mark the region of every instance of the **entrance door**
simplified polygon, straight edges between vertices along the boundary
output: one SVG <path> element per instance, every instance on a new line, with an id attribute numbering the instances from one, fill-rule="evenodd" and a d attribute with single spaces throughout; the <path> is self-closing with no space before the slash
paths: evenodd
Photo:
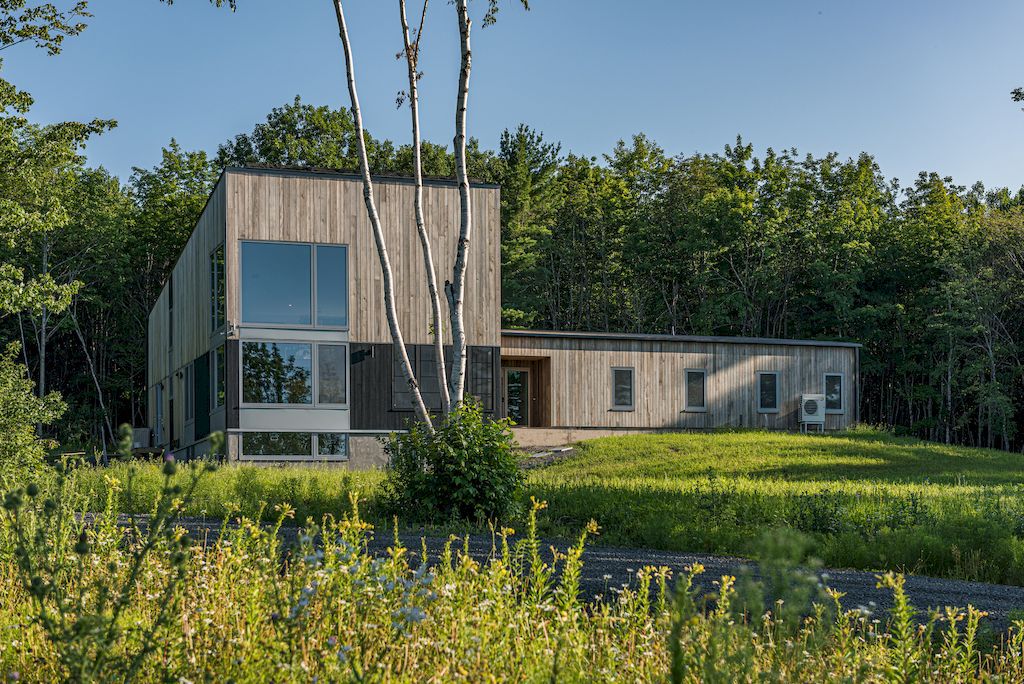
<path id="1" fill-rule="evenodd" d="M 504 390 L 503 397 L 505 402 L 506 414 L 516 425 L 529 426 L 530 400 L 529 371 L 521 368 L 506 368 L 504 378 Z"/>

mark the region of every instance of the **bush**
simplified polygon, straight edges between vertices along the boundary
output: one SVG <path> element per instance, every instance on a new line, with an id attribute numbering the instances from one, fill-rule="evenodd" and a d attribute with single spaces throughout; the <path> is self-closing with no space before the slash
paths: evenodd
<path id="1" fill-rule="evenodd" d="M 480 406 L 472 401 L 465 401 L 439 422 L 433 432 L 423 423 L 413 423 L 407 433 L 391 435 L 384 447 L 389 459 L 383 490 L 384 501 L 391 510 L 407 519 L 428 520 L 441 518 L 477 521 L 502 519 L 511 515 L 523 489 L 524 477 L 518 465 L 513 437 L 508 420 L 493 421 L 483 416 Z"/>

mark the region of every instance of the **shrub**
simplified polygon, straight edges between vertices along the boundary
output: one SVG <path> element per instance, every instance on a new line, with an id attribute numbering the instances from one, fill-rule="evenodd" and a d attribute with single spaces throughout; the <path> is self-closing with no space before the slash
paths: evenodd
<path id="1" fill-rule="evenodd" d="M 508 420 L 493 421 L 483 416 L 480 406 L 471 400 L 462 403 L 436 425 L 433 432 L 423 423 L 413 423 L 407 433 L 390 435 L 384 447 L 389 459 L 383 490 L 383 497 L 388 509 L 407 518 L 421 520 L 442 518 L 470 520 L 498 520 L 510 515 L 520 496 L 525 479 L 518 465 L 514 441 Z"/>

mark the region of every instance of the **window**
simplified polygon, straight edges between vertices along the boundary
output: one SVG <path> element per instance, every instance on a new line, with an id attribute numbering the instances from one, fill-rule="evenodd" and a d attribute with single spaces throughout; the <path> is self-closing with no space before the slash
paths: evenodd
<path id="1" fill-rule="evenodd" d="M 348 362 L 347 347 L 343 345 L 334 345 L 322 344 L 317 347 L 318 364 L 317 362 L 318 374 L 317 380 L 318 386 L 318 403 L 325 404 L 347 404 L 347 372 Z"/>
<path id="2" fill-rule="evenodd" d="M 844 375 L 840 373 L 827 373 L 824 377 L 824 393 L 826 398 L 825 405 L 826 413 L 844 413 L 843 390 Z"/>
<path id="3" fill-rule="evenodd" d="M 612 367 L 612 410 L 633 410 L 634 406 L 634 369 L 630 367 Z"/>
<path id="4" fill-rule="evenodd" d="M 262 242 L 243 242 L 241 246 L 242 264 L 242 321 L 249 323 L 307 326 L 312 324 L 311 309 L 311 245 Z"/>
<path id="5" fill-rule="evenodd" d="M 195 380 L 194 364 L 189 364 L 184 368 L 183 381 L 184 385 L 183 389 L 184 405 L 184 419 L 186 423 L 192 422 L 195 417 Z"/>
<path id="6" fill-rule="evenodd" d="M 481 403 L 483 411 L 488 412 L 493 411 L 494 385 L 494 349 L 490 347 L 470 347 L 468 351 L 467 380 L 467 386 L 468 392 L 477 398 Z"/>
<path id="7" fill-rule="evenodd" d="M 778 413 L 780 408 L 779 377 L 779 373 L 774 371 L 757 372 L 758 390 L 758 405 L 757 409 L 759 413 Z"/>
<path id="8" fill-rule="evenodd" d="M 226 314 L 226 298 L 224 245 L 220 245 L 211 253 L 210 260 L 211 321 L 211 331 L 216 331 L 224 327 Z"/>
<path id="9" fill-rule="evenodd" d="M 348 275 L 346 246 L 267 242 L 242 242 L 242 319 L 243 323 L 285 326 L 343 328 L 348 327 Z"/>
<path id="10" fill-rule="evenodd" d="M 317 326 L 343 328 L 348 326 L 348 301 L 347 248 L 343 246 L 317 245 L 316 250 L 316 266 L 315 271 L 316 287 Z"/>
<path id="11" fill-rule="evenodd" d="M 243 434 L 242 443 L 243 458 L 295 460 L 348 460 L 349 442 L 348 435 L 343 433 L 273 432 L 248 432 Z"/>
<path id="12" fill-rule="evenodd" d="M 699 369 L 690 369 L 685 371 L 685 406 L 683 410 L 693 412 L 702 412 L 706 411 L 706 371 Z"/>
<path id="13" fill-rule="evenodd" d="M 215 407 L 219 408 L 224 406 L 225 402 L 226 378 L 226 366 L 225 349 L 224 345 L 220 345 L 215 351 L 213 380 L 213 402 Z"/>
<path id="14" fill-rule="evenodd" d="M 242 401 L 248 404 L 312 404 L 312 386 L 312 345 L 308 343 L 272 342 L 247 342 L 242 343 Z"/>

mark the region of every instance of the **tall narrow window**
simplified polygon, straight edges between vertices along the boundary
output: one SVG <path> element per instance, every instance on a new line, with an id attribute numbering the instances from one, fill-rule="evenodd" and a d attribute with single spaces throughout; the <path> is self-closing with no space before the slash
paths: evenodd
<path id="1" fill-rule="evenodd" d="M 634 406 L 634 369 L 631 367 L 612 367 L 612 410 L 633 410 Z"/>
<path id="2" fill-rule="evenodd" d="M 262 242 L 243 242 L 241 246 L 242 266 L 242 320 L 247 323 L 308 326 L 312 324 L 311 246 L 307 244 L 297 244 Z"/>
<path id="3" fill-rule="evenodd" d="M 347 248 L 342 246 L 317 245 L 316 250 L 316 322 L 319 327 L 348 327 L 348 295 Z"/>
<path id="4" fill-rule="evenodd" d="M 242 344 L 242 400 L 248 404 L 313 404 L 312 345 L 305 343 L 275 342 L 247 342 Z"/>
<path id="5" fill-rule="evenodd" d="M 824 375 L 824 392 L 826 399 L 826 413 L 844 413 L 843 394 L 843 384 L 844 376 L 840 373 L 829 373 Z"/>
<path id="6" fill-rule="evenodd" d="M 692 412 L 703 412 L 707 410 L 706 401 L 706 372 L 702 369 L 691 369 L 685 371 L 685 403 L 684 410 Z"/>
<path id="7" fill-rule="evenodd" d="M 779 373 L 774 371 L 757 373 L 758 399 L 758 405 L 757 409 L 759 413 L 778 413 L 780 406 L 779 379 Z"/>
<path id="8" fill-rule="evenodd" d="M 225 345 L 220 345 L 214 352 L 215 358 L 213 384 L 213 397 L 215 407 L 219 408 L 225 406 L 226 392 L 226 368 Z"/>
<path id="9" fill-rule="evenodd" d="M 469 357 L 467 367 L 467 383 L 468 391 L 480 401 L 482 409 L 486 412 L 493 412 L 494 396 L 494 347 L 470 347 L 468 351 Z"/>
<path id="10" fill-rule="evenodd" d="M 184 407 L 184 418 L 186 423 L 192 422 L 195 417 L 194 371 L 194 364 L 188 364 L 184 370 L 184 385 L 183 389 Z"/>
<path id="11" fill-rule="evenodd" d="M 210 282 L 211 304 L 211 331 L 216 331 L 224 326 L 226 317 L 225 268 L 224 245 L 219 245 L 210 255 Z"/>
<path id="12" fill-rule="evenodd" d="M 317 347 L 317 360 L 318 374 L 317 378 L 318 390 L 317 402 L 321 404 L 347 404 L 347 372 L 348 360 L 347 347 L 343 345 L 336 345 L 322 344 Z"/>

